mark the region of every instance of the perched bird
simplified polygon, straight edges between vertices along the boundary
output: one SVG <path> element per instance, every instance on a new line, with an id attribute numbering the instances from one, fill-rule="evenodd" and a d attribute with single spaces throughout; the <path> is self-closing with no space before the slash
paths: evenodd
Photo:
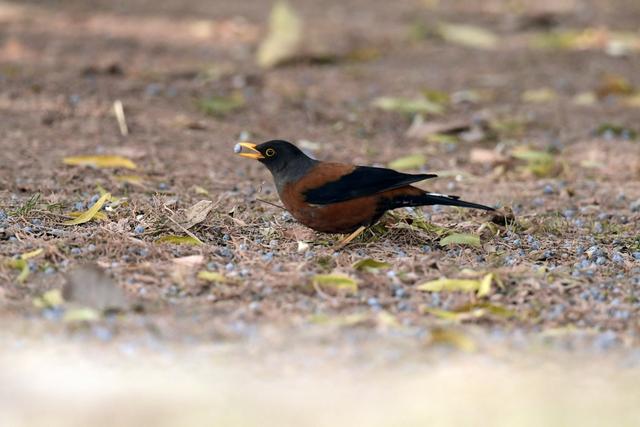
<path id="1" fill-rule="evenodd" d="M 272 175 L 280 198 L 286 208 L 297 221 L 317 231 L 329 233 L 349 233 L 360 228 L 374 224 L 386 211 L 402 207 L 412 207 L 428 205 L 445 205 L 494 211 L 491 207 L 464 201 L 455 196 L 427 192 L 410 184 L 438 176 L 434 174 L 405 174 L 390 169 L 320 161 L 310 158 L 294 145 L 286 141 L 272 140 L 258 145 L 246 142 L 237 143 L 233 151 L 244 157 L 258 160 L 268 168 Z"/>

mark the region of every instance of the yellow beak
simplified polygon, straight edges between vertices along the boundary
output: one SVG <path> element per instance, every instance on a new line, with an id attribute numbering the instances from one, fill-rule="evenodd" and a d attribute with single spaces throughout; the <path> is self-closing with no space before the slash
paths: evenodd
<path id="1" fill-rule="evenodd" d="M 257 145 L 252 143 L 246 142 L 240 142 L 235 145 L 234 150 L 235 153 L 243 157 L 259 160 L 257 159 L 263 159 L 264 157 L 256 148 Z M 253 152 L 243 152 L 243 147 L 252 151 Z"/>

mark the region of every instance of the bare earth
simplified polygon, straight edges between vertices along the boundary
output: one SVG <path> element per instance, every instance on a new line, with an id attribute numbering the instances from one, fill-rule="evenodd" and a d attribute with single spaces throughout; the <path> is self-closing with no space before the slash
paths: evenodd
<path id="1" fill-rule="evenodd" d="M 270 1 L 35 1 L 0 1 L 0 349 L 0 409 L 0 425 L 85 425 L 108 416 L 103 406 L 119 408 L 116 423 L 182 425 L 363 425 L 489 425 L 639 425 L 640 323 L 640 95 L 640 45 L 620 55 L 604 41 L 580 48 L 542 49 L 529 41 L 554 31 L 591 29 L 599 38 L 616 31 L 639 35 L 640 5 L 637 1 L 440 2 L 436 1 L 290 1 L 304 21 L 305 45 L 296 61 L 268 70 L 256 66 L 255 51 L 267 32 Z M 246 133 L 256 142 L 275 138 L 293 141 L 319 159 L 381 165 L 418 153 L 426 160 L 408 170 L 440 173 L 441 177 L 424 183 L 423 188 L 513 210 L 516 221 L 495 224 L 485 213 L 444 207 L 395 212 L 340 251 L 333 246 L 343 237 L 313 233 L 284 213 L 266 168 L 233 154 L 234 143 Z M 85 262 L 97 262 L 139 308 L 91 321 L 65 321 L 66 307 L 34 307 L 36 297 L 64 285 L 66 272 Z M 444 113 L 424 116 L 425 124 L 461 123 L 467 131 L 435 141 L 407 134 L 414 115 L 374 107 L 377 97 L 430 97 L 448 96 Z M 499 37 L 491 49 L 460 45 L 433 35 L 439 22 L 473 24 L 493 31 Z M 424 292 L 417 286 L 439 278 L 480 278 L 490 272 L 496 278 L 487 297 L 468 292 Z M 205 220 L 188 229 L 203 245 L 162 243 L 162 237 L 187 234 L 170 219 L 203 199 L 214 203 Z M 137 169 L 101 169 L 64 165 L 65 156 L 118 155 L 134 161 Z M 114 196 L 104 220 L 66 227 L 69 212 L 87 210 L 105 189 Z M 358 282 L 356 293 L 312 284 L 316 274 L 344 274 Z M 440 246 L 439 228 L 481 236 L 481 246 Z M 523 149 L 547 155 L 542 171 L 516 154 Z M 28 260 L 29 275 L 21 281 L 14 260 L 40 248 L 42 252 Z M 352 264 L 368 257 L 391 265 L 374 271 L 359 271 Z M 113 112 L 116 99 L 123 103 L 129 134 L 123 135 Z M 208 282 L 196 276 L 201 270 L 222 274 L 226 282 Z M 40 413 L 29 410 L 34 400 L 42 401 Z M 66 406 L 80 398 L 79 410 Z"/>

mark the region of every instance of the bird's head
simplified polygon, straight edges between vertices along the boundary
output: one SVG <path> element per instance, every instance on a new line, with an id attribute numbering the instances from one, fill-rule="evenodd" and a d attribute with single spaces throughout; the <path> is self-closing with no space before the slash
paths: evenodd
<path id="1" fill-rule="evenodd" d="M 302 152 L 300 149 L 291 143 L 283 140 L 271 140 L 258 145 L 247 142 L 239 142 L 234 148 L 234 152 L 240 156 L 257 160 L 264 164 L 270 171 L 276 180 L 279 178 L 283 179 L 307 170 L 309 166 L 313 165 L 315 161 Z"/>

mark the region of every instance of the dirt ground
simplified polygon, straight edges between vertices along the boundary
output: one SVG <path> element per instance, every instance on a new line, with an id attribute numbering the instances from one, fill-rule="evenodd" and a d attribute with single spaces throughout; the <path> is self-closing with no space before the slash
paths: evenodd
<path id="1" fill-rule="evenodd" d="M 260 425 L 266 418 L 281 425 L 300 425 L 309 413 L 326 413 L 308 425 L 390 425 L 401 411 L 408 426 L 432 419 L 435 425 L 466 425 L 478 416 L 488 416 L 486 425 L 564 425 L 568 423 L 638 425 L 638 374 L 640 370 L 640 94 L 640 2 L 629 0 L 499 1 L 290 1 L 304 23 L 305 44 L 296 59 L 267 70 L 256 65 L 256 50 L 267 32 L 271 1 L 35 1 L 0 1 L 0 313 L 3 322 L 0 379 L 21 392 L 1 394 L 7 425 L 40 425 L 55 413 L 70 426 L 72 409 L 55 405 L 53 382 L 67 401 L 86 392 L 86 420 L 102 416 L 101 398 L 116 405 L 139 398 L 146 412 L 124 411 L 117 422 L 205 423 Z M 310 232 L 283 211 L 266 168 L 233 154 L 233 146 L 244 135 L 257 142 L 275 138 L 293 141 L 317 158 L 381 166 L 409 155 L 424 156 L 408 170 L 440 173 L 423 188 L 514 211 L 514 219 L 505 225 L 480 212 L 441 207 L 398 211 L 342 249 L 334 248 L 341 237 Z M 88 321 L 68 320 L 69 305 L 34 304 L 47 290 L 63 288 L 67 271 L 87 262 L 97 263 L 138 308 Z M 424 124 L 443 130 L 435 137 L 418 137 L 408 129 L 420 128 L 414 114 L 377 108 L 379 97 L 440 100 L 444 112 L 423 115 Z M 488 296 L 467 292 L 424 292 L 418 285 L 440 278 L 480 278 L 491 272 L 494 278 Z M 483 27 L 497 36 L 489 47 L 467 46 L 435 31 L 444 22 Z M 118 155 L 134 161 L 136 170 L 70 166 L 63 159 L 82 155 Z M 68 212 L 87 210 L 105 190 L 113 194 L 102 219 L 67 227 Z M 175 216 L 204 199 L 214 203 L 206 218 L 185 231 Z M 356 292 L 312 285 L 318 274 L 344 274 L 358 283 Z M 569 31 L 584 31 L 573 46 L 542 47 L 532 41 Z M 442 232 L 478 234 L 481 246 L 440 246 Z M 27 418 L 28 401 L 42 395 L 51 407 Z M 229 401 L 216 397 L 214 407 L 226 407 L 225 416 L 207 414 L 207 396 L 227 393 Z M 162 243 L 167 236 L 189 234 L 202 241 L 201 245 Z M 353 264 L 369 257 L 389 265 L 361 272 Z M 441 387 L 471 406 L 451 419 L 459 402 L 438 393 Z M 114 102 L 121 101 L 128 130 L 125 135 L 114 113 Z M 636 37 L 624 49 L 613 39 L 618 32 Z M 487 398 L 500 388 L 495 398 L 508 401 L 505 413 Z M 67 360 L 76 360 L 85 379 L 75 379 Z M 512 389 L 530 404 L 519 406 L 504 391 Z M 203 281 L 202 271 L 220 273 L 216 282 Z M 398 396 L 375 389 L 382 383 L 398 389 Z M 132 372 L 141 377 L 139 388 L 128 389 Z M 186 419 L 177 409 L 180 403 L 194 410 Z M 360 379 L 371 391 L 356 405 L 362 390 Z M 105 380 L 102 366 L 118 370 Z M 423 408 L 415 393 L 431 397 Z M 344 419 L 325 412 L 341 407 Z M 312 396 L 305 403 L 292 389 Z M 393 401 L 385 414 L 377 404 Z M 102 379 L 111 390 L 103 396 Z M 281 413 L 272 410 L 286 400 Z"/>

